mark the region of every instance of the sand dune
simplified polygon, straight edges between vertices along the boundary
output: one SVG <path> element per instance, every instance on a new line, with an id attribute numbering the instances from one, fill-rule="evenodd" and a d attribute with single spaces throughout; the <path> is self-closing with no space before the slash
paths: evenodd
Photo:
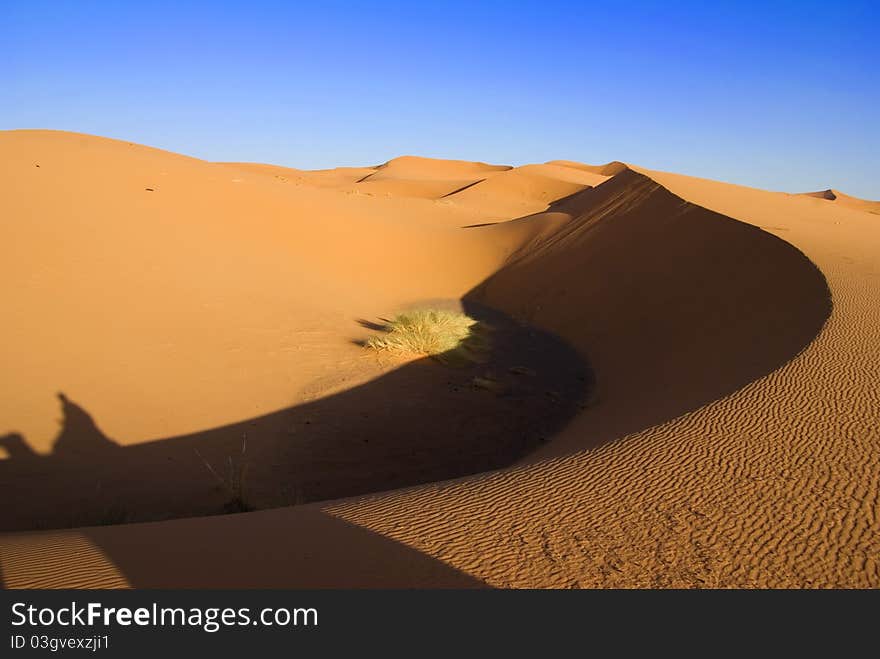
<path id="1" fill-rule="evenodd" d="M 601 165 L 592 165 L 565 160 L 548 161 L 546 164 L 571 168 L 604 176 L 613 176 L 629 168 L 626 164 L 619 161 L 614 161 Z"/>
<path id="2" fill-rule="evenodd" d="M 369 176 L 374 180 L 385 180 L 401 178 L 406 179 L 416 179 L 421 178 L 429 180 L 442 179 L 469 178 L 474 179 L 487 176 L 495 172 L 505 171 L 512 168 L 507 165 L 495 165 L 479 162 L 425 158 L 416 156 L 400 156 L 389 161 L 382 165 L 377 167 L 375 172 Z"/>
<path id="3" fill-rule="evenodd" d="M 550 164 L 517 167 L 477 182 L 447 196 L 450 201 L 482 213 L 488 217 L 504 218 L 538 212 L 545 209 L 548 205 L 584 189 L 604 182 L 608 177 L 572 168 Z"/>
<path id="4" fill-rule="evenodd" d="M 844 206 L 875 213 L 880 213 L 880 201 L 874 201 L 866 200 L 844 194 L 838 190 L 830 189 L 821 191 L 801 193 L 802 196 L 818 198 L 823 200 L 835 202 L 836 205 Z"/>
<path id="5" fill-rule="evenodd" d="M 428 298 L 454 298 L 492 271 L 508 255 L 505 248 L 480 241 L 476 235 L 457 230 L 473 216 L 417 199 L 373 198 L 323 189 L 111 140 L 60 132 L 2 132 L 2 175 L 13 195 L 3 195 L 4 303 L 16 322 L 4 328 L 4 364 L 19 375 L 7 385 L 0 408 L 7 430 L 22 434 L 37 452 L 47 451 L 57 430 L 57 391 L 62 390 L 93 413 L 108 436 L 128 442 L 192 431 L 284 407 L 302 386 L 362 354 L 349 340 L 358 329 L 354 318 L 372 318 L 406 302 Z M 448 277 L 435 277 L 439 263 L 457 263 Z M 170 377 L 164 367 L 176 362 L 178 366 Z M 396 250 L 393 260 L 384 256 L 389 248 Z"/>
<path id="6" fill-rule="evenodd" d="M 880 583 L 880 438 L 876 381 L 880 381 L 880 232 L 874 214 L 836 200 L 773 193 L 614 163 L 597 167 L 562 161 L 516 168 L 406 157 L 360 172 L 320 174 L 262 166 L 210 163 L 121 142 L 64 132 L 0 132 L 0 171 L 11 192 L 2 198 L 5 304 L 13 320 L 0 329 L 9 373 L 0 409 L 6 452 L 50 452 L 57 441 L 58 389 L 89 410 L 104 436 L 135 447 L 152 438 L 253 421 L 263 414 L 376 386 L 386 367 L 365 363 L 352 319 L 373 318 L 413 301 L 448 297 L 486 305 L 565 339 L 592 368 L 596 386 L 578 414 L 539 448 L 512 467 L 405 489 L 237 515 L 0 535 L 2 578 L 7 587 L 499 586 L 506 587 L 877 587 Z M 463 180 L 470 186 L 439 200 L 432 196 Z M 370 181 L 382 195 L 355 194 Z"/>
<path id="7" fill-rule="evenodd" d="M 788 244 L 757 229 L 684 201 L 645 175 L 628 169 L 598 188 L 585 191 L 565 204 L 572 219 L 548 235 L 533 238 L 500 270 L 469 295 L 474 298 L 556 332 L 590 357 L 598 384 L 599 410 L 585 412 L 573 425 L 581 425 L 584 433 L 568 432 L 535 457 L 586 448 L 585 436 L 594 444 L 664 421 L 725 395 L 781 365 L 809 343 L 830 313 L 830 301 L 822 274 L 807 259 Z M 485 231 L 508 231 L 507 224 Z"/>
<path id="8" fill-rule="evenodd" d="M 393 159 L 378 167 L 358 181 L 364 191 L 373 194 L 381 194 L 420 197 L 434 199 L 445 196 L 499 172 L 510 169 L 510 166 L 451 160 L 439 160 L 410 156 L 403 156 Z"/>

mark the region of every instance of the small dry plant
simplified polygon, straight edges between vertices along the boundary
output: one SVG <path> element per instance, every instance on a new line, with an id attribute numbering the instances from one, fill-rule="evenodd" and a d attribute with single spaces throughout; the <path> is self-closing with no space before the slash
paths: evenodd
<path id="1" fill-rule="evenodd" d="M 367 348 L 379 351 L 386 351 L 430 356 L 447 363 L 455 363 L 480 361 L 479 356 L 488 349 L 487 328 L 476 320 L 460 312 L 430 309 L 424 309 L 400 313 L 383 326 L 384 333 L 370 337 L 364 344 Z"/>
<path id="2" fill-rule="evenodd" d="M 241 453 L 236 461 L 230 454 L 226 461 L 226 476 L 221 476 L 218 472 L 202 455 L 197 449 L 193 449 L 209 472 L 223 489 L 228 493 L 229 499 L 224 505 L 223 511 L 229 513 L 250 511 L 251 507 L 246 502 L 244 494 L 248 464 L 246 460 L 247 442 L 247 437 L 245 432 L 242 437 Z"/>

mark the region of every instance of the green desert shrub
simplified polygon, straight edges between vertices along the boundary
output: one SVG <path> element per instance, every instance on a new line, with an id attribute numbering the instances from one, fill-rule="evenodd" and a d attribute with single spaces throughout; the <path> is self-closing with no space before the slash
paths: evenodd
<path id="1" fill-rule="evenodd" d="M 401 313 L 385 323 L 383 334 L 375 335 L 366 340 L 365 346 L 374 350 L 423 355 L 431 356 L 445 362 L 478 361 L 479 354 L 488 348 L 486 333 L 487 328 L 474 319 L 460 312 L 430 309 L 422 309 Z"/>

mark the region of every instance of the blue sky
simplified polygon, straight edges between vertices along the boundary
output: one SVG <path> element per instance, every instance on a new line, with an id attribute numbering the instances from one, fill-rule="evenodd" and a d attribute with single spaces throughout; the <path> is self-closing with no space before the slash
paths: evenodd
<path id="1" fill-rule="evenodd" d="M 57 128 L 121 138 L 212 160 L 250 160 L 309 168 L 381 163 L 402 153 L 516 164 L 562 158 L 598 163 L 619 159 L 650 167 L 778 190 L 799 191 L 834 187 L 858 196 L 880 200 L 880 2 L 867 2 L 585 2 L 267 2 L 42 2 L 38 0 L 1 0 L 0 17 L 0 128 Z"/>

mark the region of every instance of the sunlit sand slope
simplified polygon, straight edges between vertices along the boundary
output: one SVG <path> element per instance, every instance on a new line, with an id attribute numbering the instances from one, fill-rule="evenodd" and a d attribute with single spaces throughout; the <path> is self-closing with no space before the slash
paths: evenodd
<path id="1" fill-rule="evenodd" d="M 302 387 L 360 357 L 363 351 L 350 341 L 360 328 L 355 320 L 392 312 L 397 305 L 427 298 L 456 298 L 499 266 L 512 245 L 492 244 L 458 228 L 474 215 L 423 199 L 363 196 L 319 187 L 264 171 L 210 163 L 116 140 L 52 131 L 0 132 L 0 172 L 5 192 L 0 198 L 4 322 L 0 330 L 0 353 L 7 374 L 0 398 L 0 434 L 17 433 L 38 453 L 50 451 L 58 431 L 58 391 L 89 411 L 106 435 L 123 444 L 199 430 L 251 417 L 291 405 Z"/>

